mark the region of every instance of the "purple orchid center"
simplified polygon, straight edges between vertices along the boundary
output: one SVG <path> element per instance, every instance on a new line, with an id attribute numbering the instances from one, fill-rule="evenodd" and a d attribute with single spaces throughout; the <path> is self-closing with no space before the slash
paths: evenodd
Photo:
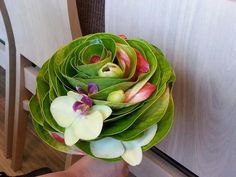
<path id="1" fill-rule="evenodd" d="M 85 113 L 86 115 L 92 106 L 92 100 L 89 96 L 85 95 L 83 95 L 81 101 L 77 101 L 73 104 L 72 108 L 73 106 L 73 109 L 75 112 L 80 111 L 80 114 L 84 115 Z"/>
<path id="2" fill-rule="evenodd" d="M 91 95 L 96 93 L 97 91 L 98 93 L 98 86 L 94 83 L 89 83 L 88 86 L 88 94 Z"/>
<path id="3" fill-rule="evenodd" d="M 87 88 L 87 92 L 80 87 L 81 86 L 76 86 L 75 88 L 77 92 L 77 93 L 81 94 L 85 94 L 90 95 L 94 94 L 98 92 L 98 88 L 97 84 L 93 83 L 89 83 Z"/>
<path id="4" fill-rule="evenodd" d="M 89 96 L 85 95 L 84 94 L 81 100 L 82 102 L 90 107 L 92 106 L 92 100 Z"/>

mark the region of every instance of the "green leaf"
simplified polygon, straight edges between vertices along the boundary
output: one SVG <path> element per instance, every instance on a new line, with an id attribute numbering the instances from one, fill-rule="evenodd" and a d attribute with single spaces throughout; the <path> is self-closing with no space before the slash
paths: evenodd
<path id="1" fill-rule="evenodd" d="M 148 110 L 155 101 L 162 95 L 165 90 L 163 92 L 159 92 L 159 93 L 155 98 L 155 99 L 150 100 L 144 104 L 144 106 L 130 115 L 126 116 L 126 117 L 113 122 L 108 122 L 105 124 L 104 125 L 103 129 L 100 135 L 101 137 L 114 135 L 122 132 L 128 129 L 143 113 Z"/>
<path id="2" fill-rule="evenodd" d="M 57 96 L 53 88 L 51 86 L 49 92 L 49 97 L 52 102 Z"/>
<path id="3" fill-rule="evenodd" d="M 35 95 L 30 99 L 29 106 L 30 112 L 32 116 L 32 117 L 36 122 L 42 126 L 43 126 L 44 122 L 43 116 L 41 114 L 40 108 L 41 109 L 36 95 Z"/>
<path id="4" fill-rule="evenodd" d="M 95 33 L 97 34 L 93 34 L 89 36 L 86 40 L 87 41 L 93 40 L 97 40 L 100 41 L 102 39 L 111 39 L 115 41 L 117 43 L 125 44 L 128 45 L 128 43 L 126 42 L 127 41 L 121 38 L 116 35 L 108 33 Z"/>
<path id="5" fill-rule="evenodd" d="M 50 106 L 51 102 L 49 96 L 49 94 L 47 94 L 43 100 L 42 107 L 42 115 L 43 115 L 46 122 L 54 129 L 58 132 L 63 133 L 65 129 L 57 124 L 57 123 L 53 117 L 50 111 Z"/>
<path id="6" fill-rule="evenodd" d="M 135 108 L 141 104 L 139 102 L 138 104 L 124 108 L 117 110 L 112 112 L 112 115 L 116 116 L 117 115 L 122 115 L 128 113 L 126 112 L 131 112 L 135 109 L 137 109 Z"/>
<path id="7" fill-rule="evenodd" d="M 109 94 L 114 91 L 118 90 L 122 90 L 125 91 L 135 84 L 135 82 L 121 82 L 123 83 L 119 83 L 115 85 L 113 85 L 103 89 L 92 95 L 91 94 L 91 98 L 99 100 L 106 100 Z"/>
<path id="8" fill-rule="evenodd" d="M 167 88 L 164 94 L 159 98 L 150 106 L 148 110 L 147 110 L 142 114 L 141 115 L 137 121 L 135 121 L 133 125 L 126 130 L 119 134 L 114 135 L 113 138 L 115 138 L 123 141 L 127 141 L 133 139 L 141 133 L 143 132 L 153 125 L 158 123 L 163 117 L 167 109 L 169 103 L 170 97 L 170 92 L 168 88 Z"/>
<path id="9" fill-rule="evenodd" d="M 46 75 L 49 62 L 48 60 L 45 64 L 43 64 L 42 68 L 40 70 L 36 79 L 37 87 L 37 95 L 39 102 L 40 104 L 47 93 L 48 93 L 49 87 L 48 83 L 45 81 L 44 76 Z"/>
<path id="10" fill-rule="evenodd" d="M 56 130 L 51 127 L 46 121 L 44 121 L 43 128 L 47 131 L 52 132 L 56 132 Z"/>
<path id="11" fill-rule="evenodd" d="M 89 77 L 93 76 L 97 76 L 98 74 L 98 70 L 107 63 L 111 61 L 112 60 L 111 55 L 109 56 L 103 60 L 97 63 L 93 64 L 89 64 L 78 66 L 78 69 L 77 69 L 80 73 L 79 73 L 74 77 L 77 78 L 81 77 L 80 72 L 81 73 L 88 75 Z M 83 79 L 83 76 L 82 77 Z"/>
<path id="12" fill-rule="evenodd" d="M 144 105 L 142 104 L 137 104 L 129 107 L 132 107 L 132 109 L 127 109 L 125 113 L 124 111 L 125 107 L 123 110 L 123 113 L 119 115 L 113 116 L 111 116 L 103 122 L 106 122 L 104 123 L 109 122 L 116 121 L 120 119 L 125 118 L 125 115 L 126 117 L 129 113 L 130 114 L 138 109 L 139 109 Z M 120 108 L 119 110 L 121 110 Z M 115 110 L 114 112 L 116 112 Z"/>
<path id="13" fill-rule="evenodd" d="M 99 100 L 94 100 L 92 101 L 96 104 L 94 105 L 106 105 L 110 107 L 115 110 L 120 109 L 131 106 L 135 104 L 138 104 L 136 103 L 116 103 L 107 101 Z"/>
<path id="14" fill-rule="evenodd" d="M 49 74 L 49 78 L 50 84 L 54 90 L 57 96 L 58 96 L 66 95 L 66 91 L 67 92 L 63 86 L 61 82 L 58 78 L 55 71 L 57 70 L 54 69 L 56 64 L 54 61 L 56 60 L 57 56 L 59 53 L 59 52 L 55 54 L 54 54 L 52 58 L 50 59 L 49 64 L 49 70 L 48 68 Z"/>
<path id="15" fill-rule="evenodd" d="M 59 151 L 66 153 L 71 153 L 73 148 L 65 145 L 66 144 L 61 143 L 57 141 L 53 138 L 50 135 L 44 128 L 33 119 L 32 118 L 33 125 L 35 130 L 37 134 L 44 142 L 45 143 L 51 147 Z"/>
<path id="16" fill-rule="evenodd" d="M 169 105 L 165 115 L 164 116 L 158 124 L 158 129 L 155 136 L 152 140 L 148 145 L 142 147 L 143 151 L 146 151 L 152 147 L 157 144 L 164 139 L 169 132 L 173 124 L 174 108 L 174 104 L 172 96 L 171 95 Z"/>
<path id="17" fill-rule="evenodd" d="M 105 55 L 106 57 L 106 50 L 102 44 L 92 44 L 94 45 L 89 45 L 85 47 L 84 48 L 81 52 L 82 62 L 84 65 L 89 64 L 90 64 L 90 61 L 91 57 L 97 55 L 95 56 L 100 56 L 102 59 Z"/>

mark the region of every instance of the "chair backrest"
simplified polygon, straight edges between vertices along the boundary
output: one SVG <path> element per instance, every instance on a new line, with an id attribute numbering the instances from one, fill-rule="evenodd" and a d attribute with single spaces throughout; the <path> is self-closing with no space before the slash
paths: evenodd
<path id="1" fill-rule="evenodd" d="M 0 12 L 0 66 L 4 68 L 5 69 L 7 65 L 7 59 L 9 58 L 8 47 L 8 42 L 6 30 L 2 14 L 1 10 Z"/>
<path id="2" fill-rule="evenodd" d="M 19 52 L 32 62 L 38 66 L 41 67 L 45 60 L 49 58 L 57 49 L 70 41 L 74 38 L 80 36 L 81 34 L 76 4 L 76 0 L 34 0 L 36 1 L 28 0 L 22 0 L 20 1 L 10 0 L 5 1 L 8 12 L 10 17 L 15 38 L 17 52 Z"/>
<path id="3" fill-rule="evenodd" d="M 235 132 L 236 124 L 236 108 L 235 110 L 236 100 L 234 94 L 236 90 L 236 82 L 235 78 L 236 72 L 236 2 L 228 0 L 221 1 L 203 0 L 194 0 L 190 1 L 184 0 L 163 0 L 116 0 L 110 1 L 106 1 L 105 17 L 106 31 L 118 34 L 125 34 L 131 38 L 143 38 L 155 44 L 160 47 L 170 60 L 174 67 L 177 75 L 177 80 L 174 90 L 174 98 L 176 107 L 174 127 L 166 140 L 157 146 L 163 151 L 189 169 L 200 176 L 235 176 L 236 153 L 235 142 L 236 136 Z M 141 173 L 149 173 L 149 169 L 145 169 L 139 168 Z"/>

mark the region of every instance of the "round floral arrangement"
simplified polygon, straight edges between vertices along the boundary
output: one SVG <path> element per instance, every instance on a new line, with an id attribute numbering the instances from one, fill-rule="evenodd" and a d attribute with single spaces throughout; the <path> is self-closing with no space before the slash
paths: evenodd
<path id="1" fill-rule="evenodd" d="M 134 166 L 141 163 L 143 151 L 147 150 L 161 141 L 168 134 L 173 122 L 174 106 L 172 96 L 172 87 L 175 80 L 175 74 L 169 63 L 161 51 L 153 45 L 141 39 L 128 39 L 123 35 L 118 36 L 106 33 L 98 33 L 81 37 L 73 41 L 59 50 L 42 66 L 37 77 L 37 90 L 36 95 L 32 97 L 29 105 L 33 123 L 37 135 L 46 143 L 50 146 L 62 152 L 74 154 L 87 154 L 96 158 L 111 161 L 117 161 L 122 159 L 129 164 Z"/>

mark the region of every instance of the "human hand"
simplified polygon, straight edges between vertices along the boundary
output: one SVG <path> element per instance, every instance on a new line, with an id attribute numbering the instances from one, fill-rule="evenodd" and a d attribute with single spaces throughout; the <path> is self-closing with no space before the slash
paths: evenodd
<path id="1" fill-rule="evenodd" d="M 76 177 L 127 177 L 129 173 L 128 164 L 122 161 L 118 162 L 107 162 L 93 158 L 88 156 L 85 156 L 82 158 L 73 165 L 67 171 L 71 176 Z"/>

